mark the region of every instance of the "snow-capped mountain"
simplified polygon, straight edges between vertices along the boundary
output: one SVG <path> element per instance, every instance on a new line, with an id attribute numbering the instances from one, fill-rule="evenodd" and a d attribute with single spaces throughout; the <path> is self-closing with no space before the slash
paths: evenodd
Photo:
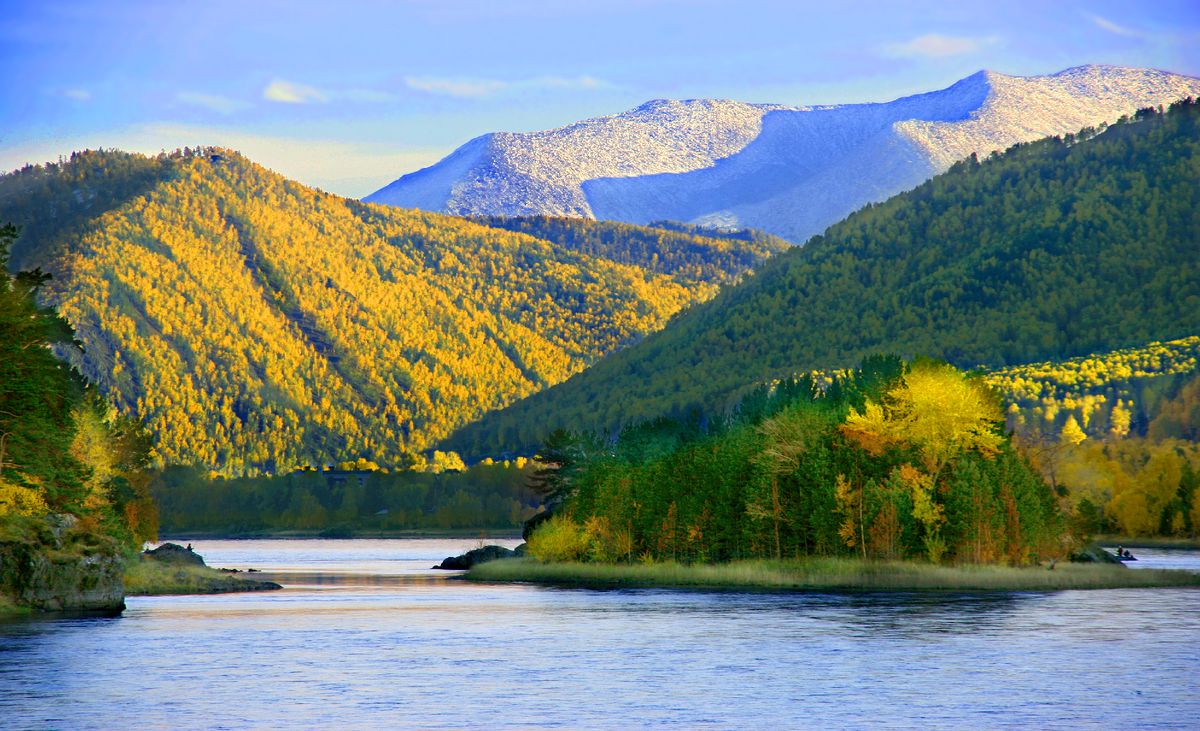
<path id="1" fill-rule="evenodd" d="M 1153 70 L 1091 65 L 1046 76 L 1018 77 L 983 70 L 942 90 L 880 103 L 803 107 L 742 103 L 723 100 L 655 100 L 618 115 L 586 120 L 559 129 L 532 133 L 492 133 L 473 139 L 435 165 L 404 176 L 362 200 L 453 214 L 558 215 L 642 223 L 665 219 L 725 227 L 755 227 L 799 243 L 863 205 L 909 189 L 973 152 L 981 155 L 1022 142 L 1110 122 L 1137 109 L 1200 94 L 1200 79 Z"/>

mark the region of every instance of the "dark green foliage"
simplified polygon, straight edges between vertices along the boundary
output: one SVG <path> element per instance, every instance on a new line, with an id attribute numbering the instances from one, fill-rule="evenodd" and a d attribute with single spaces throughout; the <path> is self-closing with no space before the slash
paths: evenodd
<path id="1" fill-rule="evenodd" d="M 161 508 L 162 530 L 168 533 L 199 531 L 233 535 L 264 531 L 295 531 L 328 535 L 352 535 L 355 531 L 442 530 L 476 528 L 513 530 L 538 512 L 541 502 L 525 484 L 533 467 L 481 463 L 464 472 L 421 473 L 404 471 L 387 474 L 381 472 L 299 471 L 284 475 L 222 479 L 185 466 L 168 467 L 155 477 L 149 488 Z"/>
<path id="2" fill-rule="evenodd" d="M 8 251 L 20 230 L 10 222 L 0 227 L 0 479 L 42 492 L 47 505 L 54 512 L 80 512 L 86 492 L 84 484 L 91 471 L 68 452 L 75 432 L 71 410 L 82 394 L 83 385 L 66 364 L 55 358 L 51 345 L 72 343 L 70 329 L 51 310 L 37 307 L 35 300 L 37 290 L 48 277 L 39 271 L 25 272 L 11 278 L 7 275 Z"/>
<path id="3" fill-rule="evenodd" d="M 645 227 L 619 222 L 540 216 L 527 217 L 469 216 L 472 221 L 554 242 L 568 250 L 624 264 L 631 264 L 660 274 L 678 275 L 709 282 L 732 282 L 745 271 L 758 265 L 772 255 L 791 247 L 788 242 L 761 232 L 748 230 L 729 234 L 702 227 L 658 221 Z"/>
<path id="4" fill-rule="evenodd" d="M 693 236 L 725 239 L 758 244 L 774 250 L 782 250 L 792 246 L 789 242 L 766 232 L 754 228 L 727 229 L 715 228 L 669 220 L 658 220 L 648 223 L 647 227 L 677 232 Z"/>
<path id="5" fill-rule="evenodd" d="M 733 406 L 748 382 L 768 382 L 797 372 L 844 367 L 876 349 L 929 354 L 963 369 L 1060 359 L 1185 336 L 1200 331 L 1200 169 L 1195 162 L 1200 144 L 1200 105 L 1179 101 L 1165 114 L 1140 113 L 1137 121 L 1016 146 L 983 162 L 968 160 L 907 193 L 865 208 L 805 244 L 774 257 L 736 286 L 676 317 L 666 329 L 548 390 L 490 414 L 457 432 L 441 446 L 468 455 L 532 449 L 542 434 L 555 428 L 608 429 L 661 414 L 681 416 L 695 407 L 712 414 Z"/>
<path id="6" fill-rule="evenodd" d="M 603 453 L 608 441 L 605 436 L 592 433 L 579 434 L 560 429 L 550 433 L 535 457 L 540 466 L 531 476 L 528 486 L 548 505 L 556 505 L 569 495 L 580 470 Z"/>

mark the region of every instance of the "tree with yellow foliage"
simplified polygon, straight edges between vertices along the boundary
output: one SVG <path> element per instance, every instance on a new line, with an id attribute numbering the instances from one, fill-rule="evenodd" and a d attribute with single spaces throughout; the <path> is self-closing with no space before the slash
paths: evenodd
<path id="1" fill-rule="evenodd" d="M 880 403 L 867 402 L 861 413 L 852 407 L 841 432 L 867 452 L 878 455 L 889 447 L 907 444 L 917 448 L 924 471 L 910 465 L 901 466 L 899 474 L 911 490 L 914 515 L 924 527 L 926 551 L 931 561 L 939 561 L 946 549 L 940 530 L 945 519 L 942 507 L 934 500 L 934 490 L 946 464 L 963 452 L 974 451 L 984 455 L 994 455 L 1005 441 L 996 426 L 1004 418 L 1000 396 L 980 378 L 965 375 L 956 369 L 938 361 L 920 359 L 911 363 L 900 384 L 886 394 Z"/>
<path id="2" fill-rule="evenodd" d="M 907 442 L 918 448 L 927 474 L 936 482 L 937 476 L 949 460 L 965 451 L 974 450 L 984 454 L 994 454 L 1004 441 L 997 424 L 1005 419 L 1000 397 L 983 379 L 967 375 L 940 361 L 920 359 L 911 363 L 900 386 L 887 393 L 882 403 L 868 403 L 862 414 L 852 408 L 841 431 L 868 451 L 877 453 L 887 446 Z"/>

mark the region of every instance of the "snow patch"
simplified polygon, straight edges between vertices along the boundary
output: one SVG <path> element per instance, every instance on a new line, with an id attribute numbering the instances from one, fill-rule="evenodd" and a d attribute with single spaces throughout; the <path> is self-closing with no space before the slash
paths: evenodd
<path id="1" fill-rule="evenodd" d="M 618 115 L 586 120 L 558 129 L 533 133 L 494 133 L 472 140 L 436 165 L 405 176 L 363 200 L 454 214 L 577 216 L 640 223 L 668 219 L 728 227 L 753 226 L 800 243 L 869 202 L 879 201 L 915 186 L 972 153 L 982 155 L 1045 136 L 1072 133 L 1147 106 L 1167 104 L 1181 97 L 1200 95 L 1200 79 L 1151 70 L 1086 65 L 1048 76 L 1015 77 L 984 70 L 941 90 L 876 104 L 797 107 L 718 100 L 655 100 Z"/>

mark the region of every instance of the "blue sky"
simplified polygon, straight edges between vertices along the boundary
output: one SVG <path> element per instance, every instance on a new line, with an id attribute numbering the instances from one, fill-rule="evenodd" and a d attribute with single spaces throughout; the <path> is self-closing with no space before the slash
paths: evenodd
<path id="1" fill-rule="evenodd" d="M 288 177 L 344 195 L 360 197 L 413 170 L 431 164 L 468 139 L 490 131 L 534 131 L 628 109 L 650 99 L 718 97 L 748 102 L 815 104 L 880 101 L 944 87 L 982 68 L 1015 75 L 1045 74 L 1088 63 L 1151 67 L 1200 77 L 1200 3 L 1143 1 L 890 3 L 886 2 L 779 2 L 686 0 L 589 2 L 533 0 L 285 1 L 217 0 L 162 2 L 9 0 L 0 27 L 0 171 L 54 159 L 75 149 L 109 147 L 150 153 L 187 145 L 214 144 L 232 147 Z"/>

